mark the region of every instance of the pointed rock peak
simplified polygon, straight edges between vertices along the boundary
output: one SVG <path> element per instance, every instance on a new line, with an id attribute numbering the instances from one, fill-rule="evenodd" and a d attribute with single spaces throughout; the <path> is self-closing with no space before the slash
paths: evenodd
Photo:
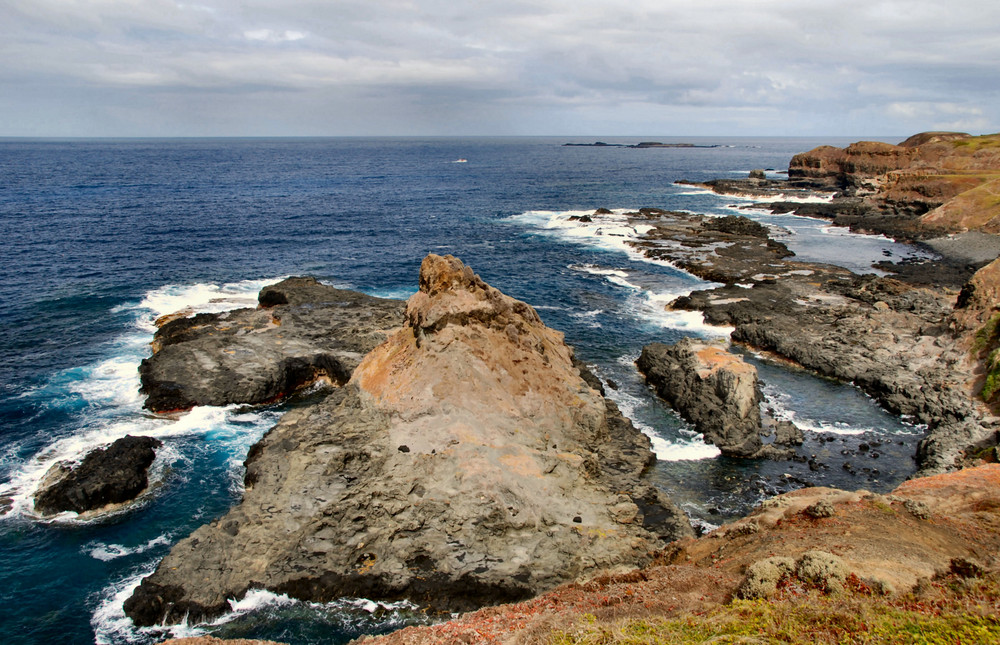
<path id="1" fill-rule="evenodd" d="M 518 332 L 523 332 L 525 326 L 542 326 L 541 319 L 530 305 L 507 296 L 485 282 L 457 258 L 430 254 L 422 262 L 419 281 L 419 290 L 407 303 L 407 324 L 420 333 L 433 333 L 449 325 L 478 324 L 497 329 L 504 329 L 510 326 Z"/>
<path id="2" fill-rule="evenodd" d="M 422 261 L 419 279 L 419 290 L 433 296 L 445 291 L 460 289 L 471 290 L 487 286 L 473 271 L 460 260 L 450 255 L 442 256 L 430 254 Z"/>

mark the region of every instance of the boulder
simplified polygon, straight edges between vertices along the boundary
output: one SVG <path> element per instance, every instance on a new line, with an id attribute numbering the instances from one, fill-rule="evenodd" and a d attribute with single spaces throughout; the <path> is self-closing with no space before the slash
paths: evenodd
<path id="1" fill-rule="evenodd" d="M 322 379 L 339 385 L 345 383 L 363 356 L 386 338 L 388 332 L 401 324 L 405 303 L 327 286 L 310 277 L 297 277 L 264 288 L 259 295 L 260 308 L 199 315 L 171 320 L 158 330 L 152 343 L 154 353 L 140 364 L 141 392 L 147 396 L 145 406 L 156 413 L 185 410 L 197 405 L 257 404 L 271 402 Z"/>
<path id="2" fill-rule="evenodd" d="M 759 389 L 756 368 L 717 344 L 685 338 L 673 345 L 653 343 L 644 347 L 636 365 L 658 394 L 704 435 L 706 441 L 715 445 L 726 455 L 740 457 L 756 457 L 764 447 L 760 436 L 762 427 L 759 405 L 762 397 Z"/>
<path id="3" fill-rule="evenodd" d="M 155 457 L 155 449 L 163 445 L 158 439 L 126 435 L 106 448 L 98 448 L 88 453 L 79 465 L 60 463 L 50 469 L 35 495 L 34 510 L 43 515 L 52 515 L 69 511 L 83 514 L 110 505 L 119 505 L 133 500 L 148 487 L 147 472 Z"/>
<path id="4" fill-rule="evenodd" d="M 654 459 L 648 439 L 588 382 L 561 334 L 544 326 L 533 308 L 490 287 L 456 258 L 430 255 L 421 264 L 420 291 L 408 300 L 405 325 L 364 358 L 349 382 L 318 403 L 290 411 L 248 454 L 245 499 L 227 515 L 179 542 L 125 604 L 126 613 L 139 625 L 209 618 L 228 609 L 228 599 L 241 597 L 251 588 L 264 588 L 305 600 L 325 601 L 344 596 L 411 600 L 439 610 L 463 610 L 532 596 L 570 580 L 643 565 L 670 540 L 693 534 L 685 515 L 640 477 Z"/>

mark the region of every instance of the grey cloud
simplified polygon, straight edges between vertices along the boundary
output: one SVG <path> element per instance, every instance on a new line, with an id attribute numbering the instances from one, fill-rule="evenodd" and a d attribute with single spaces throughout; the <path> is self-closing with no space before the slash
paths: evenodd
<path id="1" fill-rule="evenodd" d="M 1000 4 L 981 2 L 894 1 L 706 0 L 694 3 L 671 0 L 551 0 L 461 3 L 441 0 L 332 1 L 104 0 L 68 3 L 55 0 L 0 0 L 5 22 L 0 28 L 1 134 L 42 133 L 69 134 L 120 127 L 141 130 L 143 118 L 162 117 L 157 134 L 202 133 L 209 124 L 219 134 L 455 133 L 459 123 L 471 133 L 543 134 L 556 125 L 561 133 L 663 132 L 777 134 L 837 134 L 830 127 L 903 134 L 941 121 L 951 109 L 953 120 L 1000 130 L 997 71 L 1000 67 Z M 64 114 L 68 103 L 85 113 Z M 160 116 L 157 105 L 173 110 Z"/>

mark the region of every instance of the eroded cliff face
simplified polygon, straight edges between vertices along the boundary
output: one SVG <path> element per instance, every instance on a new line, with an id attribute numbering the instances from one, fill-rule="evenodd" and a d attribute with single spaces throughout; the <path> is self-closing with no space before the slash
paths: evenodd
<path id="1" fill-rule="evenodd" d="M 962 133 L 933 132 L 918 134 L 897 145 L 878 142 L 859 142 L 842 149 L 825 145 L 795 156 L 789 164 L 789 179 L 794 184 L 841 191 L 863 199 L 869 215 L 845 223 L 875 231 L 921 237 L 972 230 L 997 233 L 1000 227 L 1000 133 L 975 137 Z"/>
<path id="2" fill-rule="evenodd" d="M 684 514 L 639 477 L 653 459 L 648 442 L 584 377 L 559 333 L 545 327 L 532 308 L 493 289 L 455 258 L 430 256 L 422 262 L 419 291 L 407 304 L 406 325 L 364 358 L 350 381 L 317 404 L 292 410 L 250 451 L 244 501 L 227 515 L 180 542 L 126 604 L 126 612 L 139 624 L 204 619 L 228 609 L 227 598 L 239 598 L 250 588 L 264 588 L 319 602 L 342 596 L 413 600 L 440 609 L 465 609 L 528 597 L 570 580 L 644 564 L 670 540 L 692 534 Z"/>

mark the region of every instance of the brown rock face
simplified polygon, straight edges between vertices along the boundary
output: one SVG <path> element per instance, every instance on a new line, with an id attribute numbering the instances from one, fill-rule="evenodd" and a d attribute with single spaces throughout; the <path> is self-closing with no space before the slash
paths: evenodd
<path id="1" fill-rule="evenodd" d="M 794 184 L 844 191 L 848 195 L 864 198 L 864 206 L 875 214 L 865 226 L 865 220 L 851 222 L 852 227 L 893 234 L 901 233 L 918 238 L 935 234 L 977 230 L 995 234 L 1000 230 L 1000 134 L 973 136 L 963 133 L 929 132 L 915 135 L 898 145 L 876 142 L 859 142 L 842 149 L 825 146 L 794 156 L 789 165 L 789 179 Z"/>
<path id="2" fill-rule="evenodd" d="M 228 598 L 241 597 L 249 588 L 265 588 L 303 599 L 323 601 L 342 596 L 415 600 L 440 609 L 465 609 L 523 598 L 600 571 L 630 569 L 646 562 L 670 540 L 693 533 L 683 514 L 640 476 L 653 459 L 648 440 L 584 379 L 560 333 L 545 327 L 532 308 L 493 289 L 455 258 L 429 256 L 421 266 L 420 290 L 407 304 L 406 325 L 365 357 L 349 382 L 316 405 L 292 410 L 250 451 L 244 501 L 227 515 L 180 542 L 126 604 L 126 612 L 139 624 L 206 618 L 226 610 Z"/>
<path id="3" fill-rule="evenodd" d="M 693 423 L 709 442 L 719 447 L 724 454 L 742 457 L 754 457 L 763 446 L 760 436 L 762 427 L 759 406 L 761 400 L 756 369 L 740 357 L 727 352 L 720 346 L 686 338 L 672 346 L 656 343 L 645 346 L 637 363 L 649 383 L 656 387 L 658 394 L 667 401 L 686 419 Z"/>

